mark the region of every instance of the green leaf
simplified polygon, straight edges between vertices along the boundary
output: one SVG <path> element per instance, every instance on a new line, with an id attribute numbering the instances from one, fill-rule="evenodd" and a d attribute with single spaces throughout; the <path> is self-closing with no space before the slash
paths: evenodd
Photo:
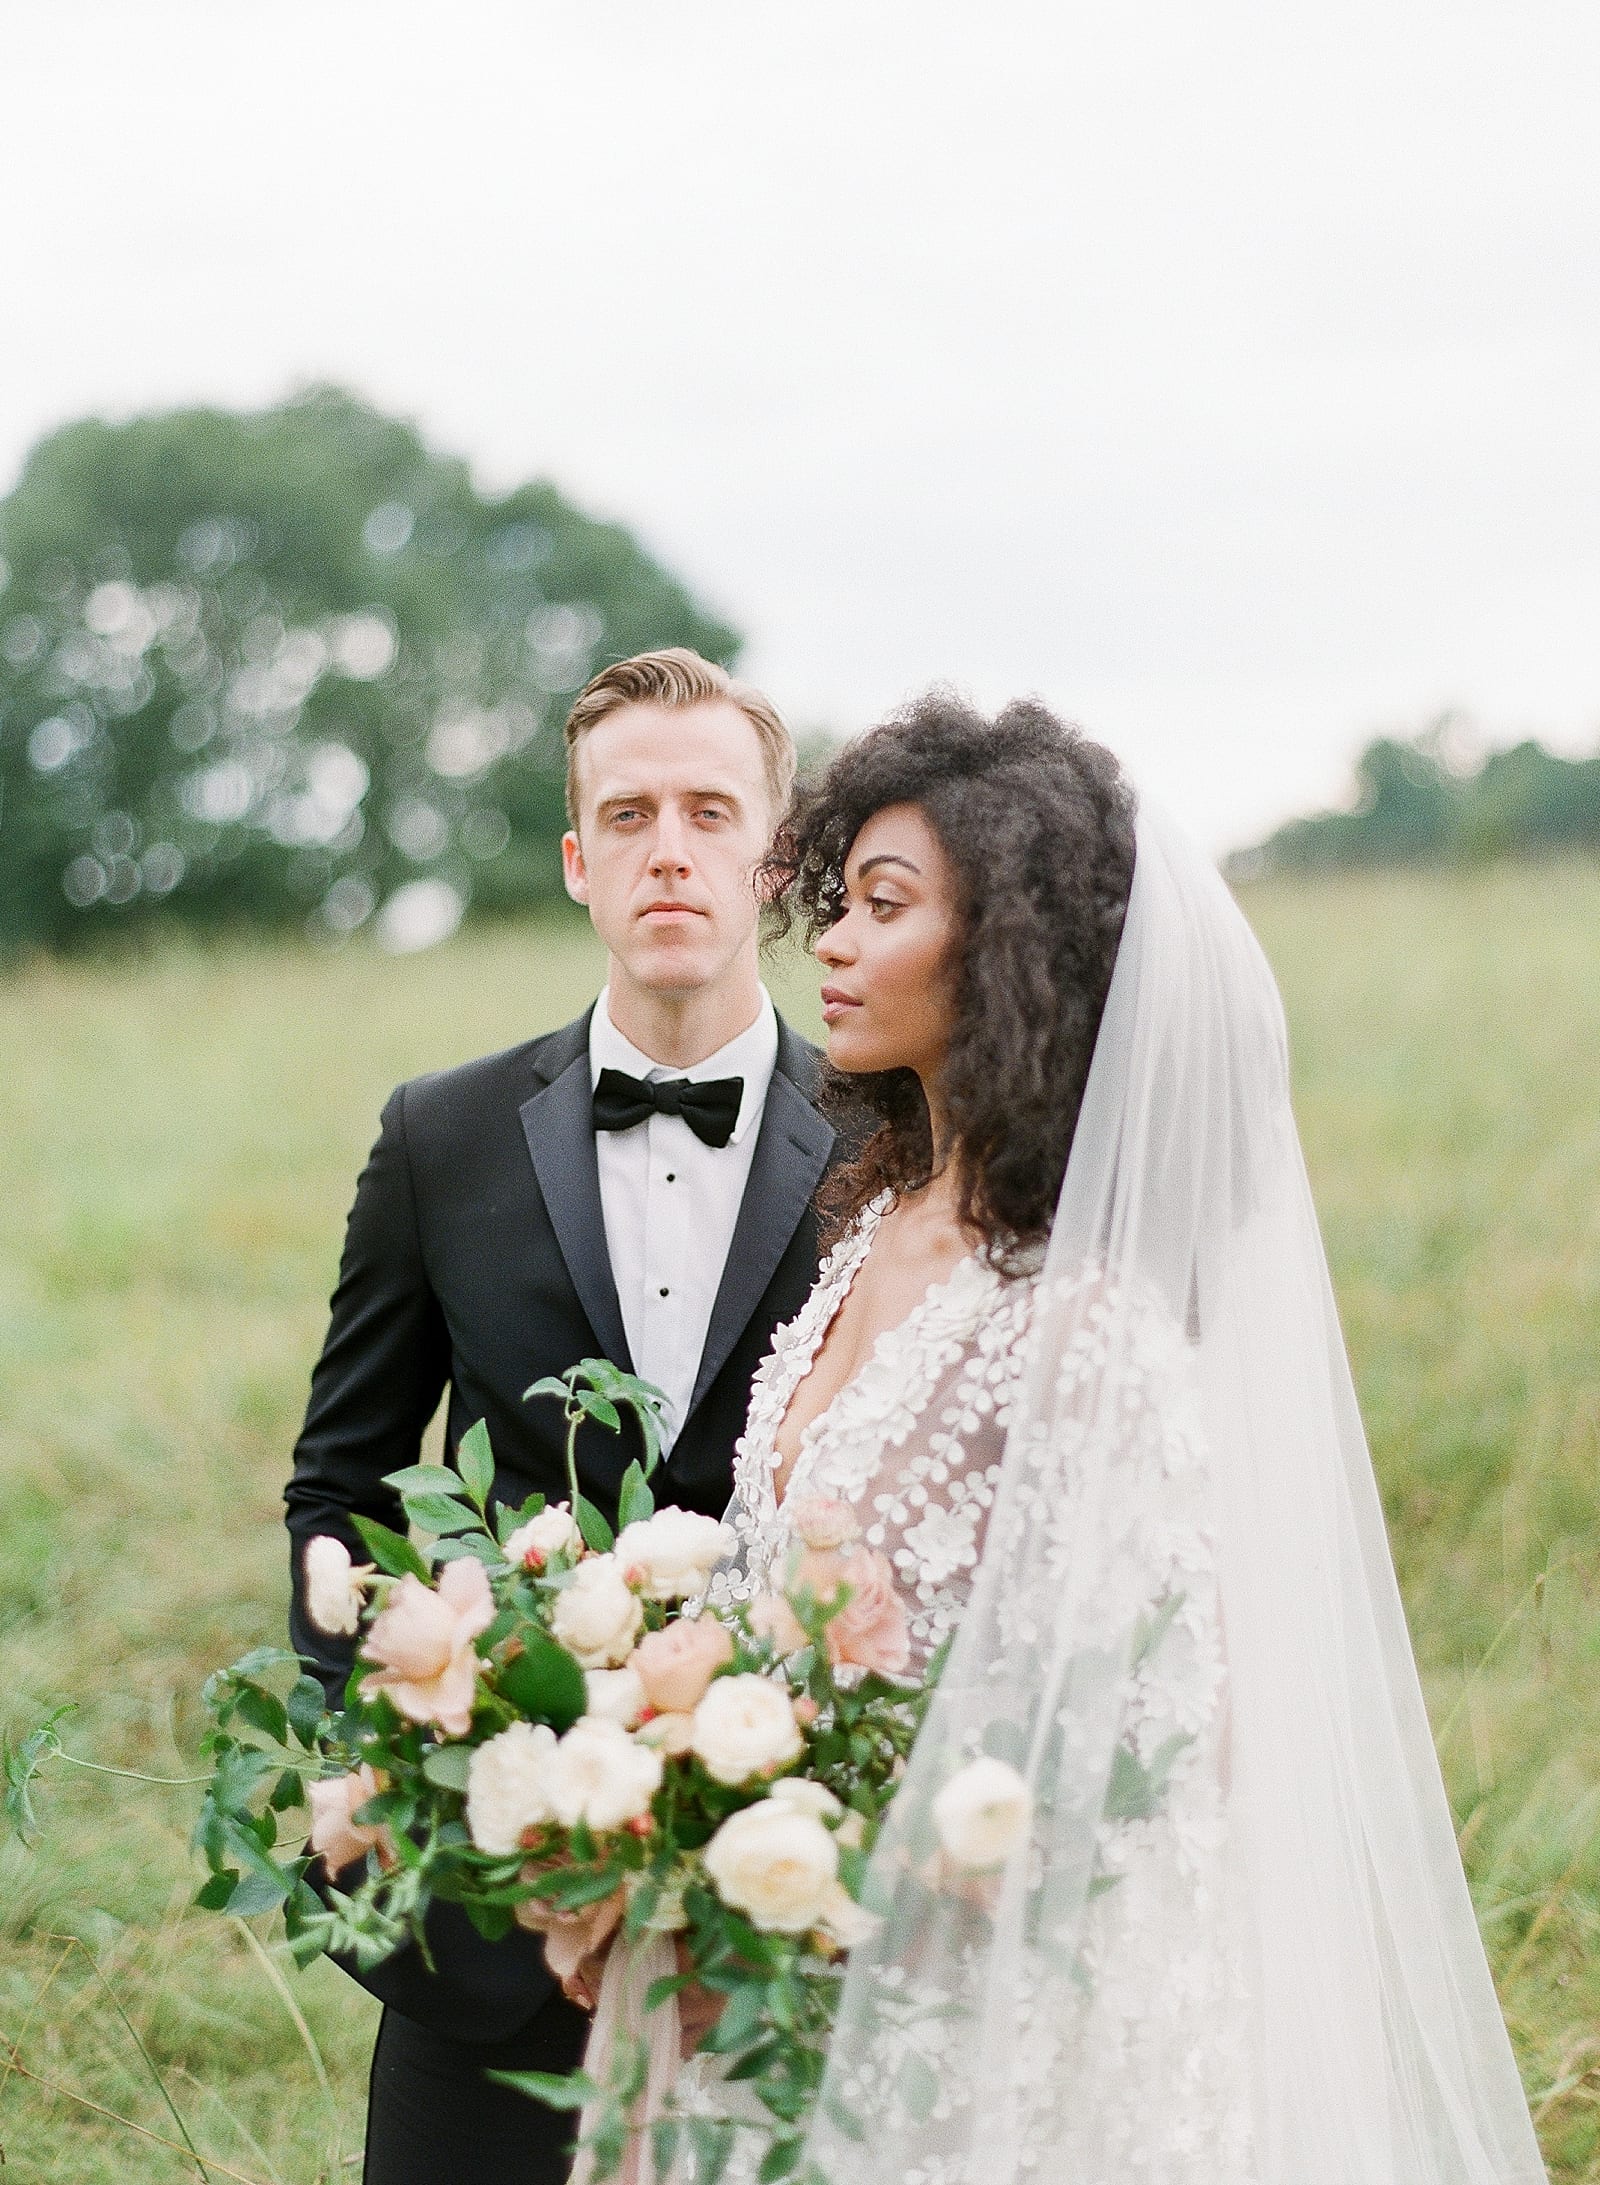
<path id="1" fill-rule="evenodd" d="M 618 1529 L 649 1519 L 654 1513 L 654 1498 L 638 1461 L 632 1461 L 629 1465 L 623 1477 L 619 1493 L 618 1508 Z"/>
<path id="2" fill-rule="evenodd" d="M 432 1493 L 450 1496 L 458 1493 L 462 1483 L 459 1475 L 448 1467 L 422 1464 L 408 1467 L 384 1476 L 383 1483 L 403 1496 L 418 1493 Z"/>
<path id="3" fill-rule="evenodd" d="M 273 1693 L 259 1686 L 250 1685 L 242 1688 L 238 1694 L 237 1714 L 252 1727 L 279 1744 L 285 1743 L 288 1735 L 288 1719 L 284 1702 Z"/>
<path id="4" fill-rule="evenodd" d="M 777 2181 L 792 2172 L 801 2144 L 800 2135 L 786 2134 L 775 2138 L 762 2160 L 758 2173 L 758 2185 L 777 2185 Z"/>
<path id="5" fill-rule="evenodd" d="M 734 2129 L 729 2123 L 700 2116 L 690 2116 L 686 2121 L 694 2154 L 694 2172 L 697 2185 L 718 2185 L 733 2151 Z"/>
<path id="6" fill-rule="evenodd" d="M 464 1433 L 456 1453 L 457 1466 L 469 1496 L 481 1512 L 485 1508 L 494 1484 L 495 1464 L 486 1422 L 480 1418 Z"/>
<path id="7" fill-rule="evenodd" d="M 482 1522 L 477 1514 L 463 1503 L 448 1496 L 427 1494 L 408 1494 L 403 1501 L 408 1521 L 437 1537 L 477 1530 Z"/>
<path id="8" fill-rule="evenodd" d="M 620 1432 L 622 1423 L 620 1412 L 610 1399 L 591 1389 L 580 1388 L 575 1392 L 577 1402 L 585 1413 L 610 1431 Z"/>
<path id="9" fill-rule="evenodd" d="M 438 1563 L 470 1557 L 482 1563 L 488 1568 L 502 1570 L 506 1567 L 504 1557 L 489 1537 L 479 1530 L 442 1541 L 434 1550 L 434 1559 Z"/>
<path id="10" fill-rule="evenodd" d="M 761 1983 L 743 1982 L 733 1990 L 727 2005 L 716 2024 L 700 2043 L 703 2049 L 716 2054 L 732 2054 L 743 2048 L 760 2030 L 763 2017 L 764 1992 Z"/>
<path id="11" fill-rule="evenodd" d="M 482 2076 L 496 2083 L 506 2085 L 556 2110 L 579 2111 L 589 2102 L 600 2100 L 605 2092 L 591 2077 L 580 2071 L 565 2076 L 536 2071 L 506 2071 L 486 2070 Z"/>
<path id="12" fill-rule="evenodd" d="M 427 1583 L 430 1576 L 428 1567 L 411 1541 L 376 1521 L 355 1513 L 353 1523 L 369 1553 L 380 1569 L 395 1577 L 412 1575 Z"/>
<path id="13" fill-rule="evenodd" d="M 599 1509 L 580 1494 L 577 1498 L 574 1515 L 585 1543 L 593 1550 L 600 1553 L 608 1552 L 615 1546 L 615 1534 Z"/>
<path id="14" fill-rule="evenodd" d="M 587 1688 L 582 1668 L 570 1653 L 535 1628 L 527 1628 L 522 1652 L 498 1671 L 494 1680 L 501 1694 L 527 1719 L 545 1722 L 558 1731 L 564 1731 L 586 1711 Z"/>
<path id="15" fill-rule="evenodd" d="M 230 1869 L 211 1875 L 192 1900 L 196 1908 L 215 1911 L 220 1911 L 226 1908 L 238 1883 L 238 1874 Z"/>
<path id="16" fill-rule="evenodd" d="M 451 1743 L 431 1747 L 422 1760 L 421 1771 L 425 1779 L 440 1788 L 461 1792 L 465 1791 L 474 1748 L 462 1743 Z"/>
<path id="17" fill-rule="evenodd" d="M 224 1672 L 225 1677 L 238 1684 L 259 1685 L 266 1675 L 290 1666 L 298 1671 L 301 1666 L 298 1656 L 282 1648 L 263 1646 L 249 1651 Z"/>
<path id="18" fill-rule="evenodd" d="M 326 1698 L 321 1683 L 314 1677 L 302 1675 L 291 1689 L 287 1697 L 286 1710 L 288 1721 L 300 1743 L 308 1749 L 314 1746 L 326 1709 Z"/>
<path id="19" fill-rule="evenodd" d="M 643 2007 L 646 2013 L 656 2010 L 668 1999 L 694 1983 L 696 1975 L 692 1972 L 685 1972 L 661 1977 L 651 1983 L 646 1992 Z"/>
<path id="20" fill-rule="evenodd" d="M 617 1868 L 609 1864 L 595 1868 L 564 1868 L 542 1875 L 535 1901 L 565 1911 L 575 1911 L 602 1900 L 616 1889 L 622 1877 Z"/>
<path id="21" fill-rule="evenodd" d="M 58 1708 L 14 1747 L 8 1739 L 0 1740 L 0 1760 L 3 1764 L 5 1786 L 3 1810 L 20 1840 L 27 1846 L 37 1839 L 38 1820 L 31 1796 L 31 1786 L 43 1761 L 62 1749 L 54 1725 L 73 1710 L 72 1702 Z"/>
<path id="22" fill-rule="evenodd" d="M 496 1513 L 496 1535 L 501 1544 L 507 1541 L 515 1530 L 535 1516 L 541 1514 L 546 1506 L 546 1497 L 538 1492 L 528 1497 L 520 1508 L 514 1511 L 502 1504 Z"/>
<path id="23" fill-rule="evenodd" d="M 1130 1666 L 1136 1668 L 1142 1665 L 1161 1643 L 1185 1601 L 1187 1595 L 1181 1590 L 1167 1595 L 1156 1610 L 1141 1617 L 1135 1636 Z"/>
<path id="24" fill-rule="evenodd" d="M 278 1812 L 290 1811 L 304 1802 L 305 1798 L 301 1777 L 293 1768 L 282 1771 L 268 1801 L 271 1808 Z"/>
<path id="25" fill-rule="evenodd" d="M 562 1378 L 555 1376 L 545 1376 L 533 1384 L 522 1393 L 524 1402 L 543 1396 L 553 1396 L 565 1403 L 569 1395 L 568 1383 Z"/>
<path id="26" fill-rule="evenodd" d="M 244 1874 L 230 1894 L 222 1908 L 231 1916 L 246 1918 L 273 1910 L 288 1897 L 294 1884 L 295 1877 L 260 1865 Z"/>
<path id="27" fill-rule="evenodd" d="M 469 1899 L 464 1906 L 468 1916 L 478 1932 L 491 1942 L 503 1939 L 512 1929 L 515 1924 L 514 1912 L 510 1906 L 484 1903 Z"/>

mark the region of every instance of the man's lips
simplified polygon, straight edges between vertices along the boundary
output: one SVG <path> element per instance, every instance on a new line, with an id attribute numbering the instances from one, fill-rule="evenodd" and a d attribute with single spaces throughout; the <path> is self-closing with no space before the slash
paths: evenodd
<path id="1" fill-rule="evenodd" d="M 641 922 L 658 921 L 664 923 L 676 922 L 683 919 L 704 917 L 706 913 L 682 901 L 664 900 L 649 904 L 638 914 Z"/>
<path id="2" fill-rule="evenodd" d="M 836 987 L 824 986 L 821 991 L 822 1014 L 825 1022 L 831 1024 L 850 1010 L 861 1005 L 857 998 Z"/>

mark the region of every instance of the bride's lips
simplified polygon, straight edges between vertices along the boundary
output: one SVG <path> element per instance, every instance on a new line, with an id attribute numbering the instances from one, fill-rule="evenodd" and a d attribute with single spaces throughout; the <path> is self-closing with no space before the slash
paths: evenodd
<path id="1" fill-rule="evenodd" d="M 836 987 L 824 986 L 821 990 L 822 1013 L 825 1023 L 832 1024 L 851 1009 L 861 1006 L 857 998 Z"/>

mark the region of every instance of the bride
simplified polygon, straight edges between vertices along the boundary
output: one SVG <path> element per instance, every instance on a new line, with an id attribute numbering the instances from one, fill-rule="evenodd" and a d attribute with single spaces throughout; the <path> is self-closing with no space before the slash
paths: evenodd
<path id="1" fill-rule="evenodd" d="M 794 1514 L 824 1498 L 901 1599 L 916 1667 L 952 1632 L 952 1650 L 868 1874 L 877 1933 L 851 1953 L 806 2171 L 832 2185 L 1002 2185 L 1033 2176 L 1094 2185 L 1526 2185 L 1545 2176 L 1476 1930 L 1424 1711 L 1291 1113 L 1282 1014 L 1266 962 L 1218 876 L 1166 821 L 1135 803 L 1111 755 L 1028 703 L 988 720 L 937 692 L 849 747 L 796 809 L 774 855 L 786 905 L 816 937 L 834 1103 L 869 1128 L 829 1207 L 838 1237 L 811 1297 L 758 1374 L 729 1515 L 739 1551 L 714 1584 L 735 1598 L 782 1579 Z M 698 2058 L 684 2075 L 697 2106 L 731 2095 Z"/>

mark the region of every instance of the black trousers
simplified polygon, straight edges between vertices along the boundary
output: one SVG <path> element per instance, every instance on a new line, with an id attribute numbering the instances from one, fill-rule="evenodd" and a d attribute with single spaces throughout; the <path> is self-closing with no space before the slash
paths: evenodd
<path id="1" fill-rule="evenodd" d="M 517 2035 L 491 2043 L 455 2042 L 386 2008 L 380 2027 L 371 2070 L 364 2185 L 564 2185 L 577 2119 L 483 2078 L 485 2069 L 567 2072 L 580 2063 L 591 2019 L 557 1992 Z"/>

